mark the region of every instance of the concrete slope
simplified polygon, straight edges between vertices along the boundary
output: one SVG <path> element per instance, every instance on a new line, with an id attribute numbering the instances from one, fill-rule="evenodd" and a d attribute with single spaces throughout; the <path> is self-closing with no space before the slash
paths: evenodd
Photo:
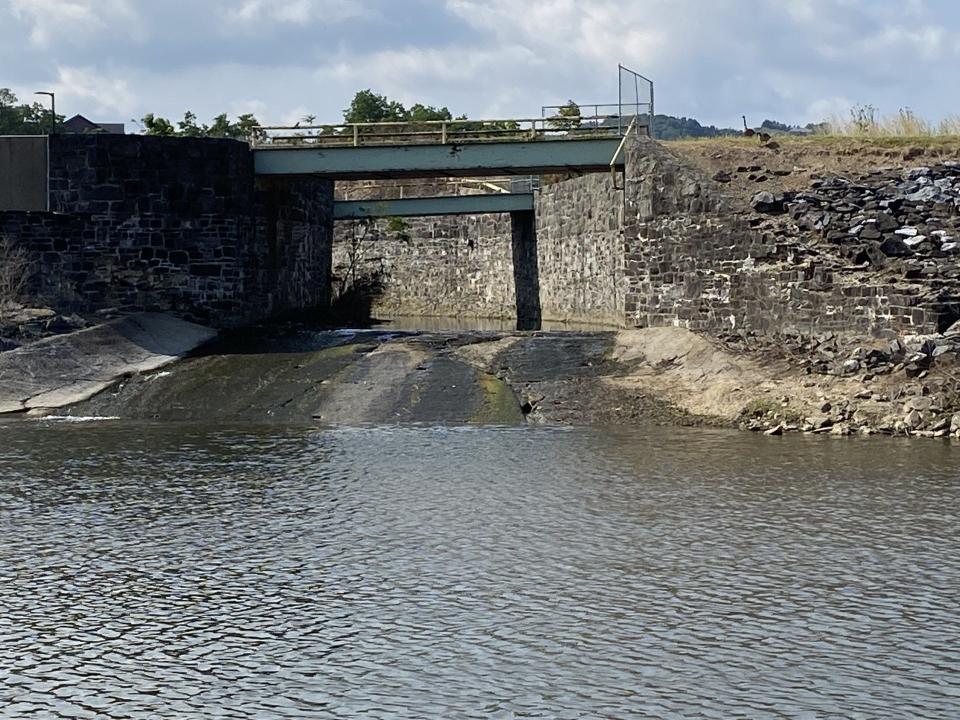
<path id="1" fill-rule="evenodd" d="M 0 414 L 61 407 L 86 400 L 109 386 L 122 377 L 159 368 L 175 360 L 216 336 L 215 330 L 161 314 L 143 313 L 67 335 L 50 338 L 0 355 Z"/>

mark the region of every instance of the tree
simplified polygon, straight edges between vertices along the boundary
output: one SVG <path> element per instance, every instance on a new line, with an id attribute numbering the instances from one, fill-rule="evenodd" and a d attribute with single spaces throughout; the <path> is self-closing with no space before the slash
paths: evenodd
<path id="1" fill-rule="evenodd" d="M 228 138 L 240 140 L 262 137 L 263 133 L 259 121 L 250 113 L 239 115 L 235 121 L 231 121 L 226 113 L 219 114 L 212 121 L 210 125 L 198 123 L 196 114 L 188 110 L 176 126 L 168 119 L 149 113 L 140 120 L 143 134 L 156 136 L 175 137 L 205 137 Z"/>
<path id="2" fill-rule="evenodd" d="M 23 298 L 30 276 L 31 268 L 30 257 L 24 249 L 5 236 L 0 236 L 0 325 L 5 320 L 8 312 L 15 309 L 17 305 Z"/>
<path id="3" fill-rule="evenodd" d="M 139 120 L 143 128 L 143 134 L 154 136 L 174 136 L 178 134 L 172 123 L 168 120 L 164 118 L 155 116 L 153 113 L 149 113 Z"/>
<path id="4" fill-rule="evenodd" d="M 788 124 L 772 120 L 765 119 L 761 125 L 761 130 L 768 130 L 780 132 L 788 132 L 792 129 Z"/>
<path id="5" fill-rule="evenodd" d="M 573 130 L 581 126 L 581 111 L 579 106 L 574 100 L 570 99 L 567 103 L 559 108 L 558 114 L 549 120 L 549 127 L 562 130 Z"/>
<path id="6" fill-rule="evenodd" d="M 40 103 L 21 104 L 17 96 L 9 88 L 0 88 L 0 135 L 39 135 L 48 133 L 52 124 L 50 111 Z M 63 122 L 64 118 L 58 114 L 56 120 L 58 124 Z"/>
<path id="7" fill-rule="evenodd" d="M 452 120 L 452 115 L 447 107 L 438 108 L 431 106 L 427 106 L 417 103 L 405 112 L 405 119 L 409 121 L 437 121 Z"/>
<path id="8" fill-rule="evenodd" d="M 356 93 L 349 107 L 344 110 L 344 122 L 349 123 L 401 122 L 407 119 L 407 111 L 401 103 L 389 100 L 386 96 L 375 93 L 369 88 Z"/>

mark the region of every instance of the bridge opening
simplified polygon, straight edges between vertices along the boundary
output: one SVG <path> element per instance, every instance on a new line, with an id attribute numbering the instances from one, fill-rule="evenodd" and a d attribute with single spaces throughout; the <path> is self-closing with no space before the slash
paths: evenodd
<path id="1" fill-rule="evenodd" d="M 268 128 L 268 134 L 255 148 L 255 166 L 260 175 L 319 175 L 336 181 L 334 248 L 332 291 L 335 298 L 351 298 L 359 307 L 390 316 L 515 318 L 519 329 L 538 329 L 544 320 L 537 220 L 537 197 L 544 175 L 554 180 L 601 172 L 610 174 L 613 190 L 620 190 L 615 175 L 624 169 L 623 146 L 629 134 L 649 134 L 653 119 L 653 86 L 647 79 L 620 66 L 618 104 L 542 106 L 540 118 L 434 121 L 410 123 L 364 123 Z M 559 263 L 583 259 L 576 250 L 553 249 Z M 619 288 L 610 286 L 613 302 Z M 583 207 L 588 216 L 597 208 Z"/>

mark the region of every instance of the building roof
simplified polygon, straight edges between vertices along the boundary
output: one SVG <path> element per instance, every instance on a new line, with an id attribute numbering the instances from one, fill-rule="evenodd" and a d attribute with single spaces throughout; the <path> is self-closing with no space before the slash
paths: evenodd
<path id="1" fill-rule="evenodd" d="M 97 133 L 114 134 L 125 134 L 125 125 L 122 123 L 96 123 L 79 114 L 78 114 L 63 122 L 62 127 L 63 131 L 67 133 L 78 134 L 93 134 Z"/>

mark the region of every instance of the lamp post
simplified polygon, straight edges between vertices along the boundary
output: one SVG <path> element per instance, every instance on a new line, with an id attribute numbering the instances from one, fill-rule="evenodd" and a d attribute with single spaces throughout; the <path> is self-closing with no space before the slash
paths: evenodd
<path id="1" fill-rule="evenodd" d="M 50 134 L 56 134 L 56 128 L 57 124 L 55 106 L 55 93 L 47 91 L 39 91 L 34 93 L 37 95 L 42 95 L 49 96 L 51 101 L 51 130 Z"/>

